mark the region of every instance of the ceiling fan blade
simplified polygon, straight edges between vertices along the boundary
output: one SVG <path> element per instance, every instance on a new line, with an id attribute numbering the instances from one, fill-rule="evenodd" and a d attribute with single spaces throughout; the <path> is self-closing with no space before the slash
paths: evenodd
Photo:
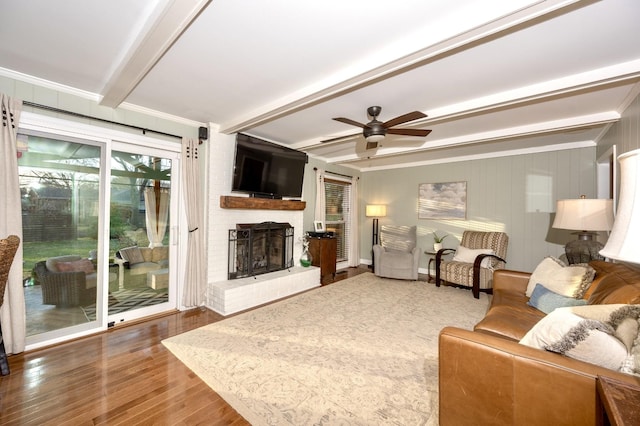
<path id="1" fill-rule="evenodd" d="M 387 129 L 387 134 L 404 135 L 409 136 L 413 136 L 424 137 L 431 133 L 431 130 L 423 129 L 403 129 L 399 128 L 401 129 Z"/>
<path id="2" fill-rule="evenodd" d="M 324 140 L 320 141 L 320 143 L 336 142 L 339 141 L 344 140 L 348 140 L 358 136 L 360 136 L 362 135 L 361 131 L 360 133 L 353 134 L 342 136 L 337 137 Z"/>
<path id="3" fill-rule="evenodd" d="M 338 118 L 334 118 L 332 119 L 346 124 L 347 124 L 363 128 L 367 126 L 366 125 L 347 118 L 339 117 Z"/>
<path id="4" fill-rule="evenodd" d="M 390 120 L 384 123 L 384 127 L 388 128 L 391 127 L 408 122 L 422 118 L 426 118 L 427 115 L 419 111 L 415 111 L 397 117 Z"/>

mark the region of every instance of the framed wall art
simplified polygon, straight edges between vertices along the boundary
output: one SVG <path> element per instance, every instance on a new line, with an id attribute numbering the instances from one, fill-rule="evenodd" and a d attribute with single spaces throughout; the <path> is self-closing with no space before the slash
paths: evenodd
<path id="1" fill-rule="evenodd" d="M 442 183 L 424 183 L 419 185 L 419 200 L 418 211 L 419 219 L 466 219 L 467 182 L 446 182 Z"/>

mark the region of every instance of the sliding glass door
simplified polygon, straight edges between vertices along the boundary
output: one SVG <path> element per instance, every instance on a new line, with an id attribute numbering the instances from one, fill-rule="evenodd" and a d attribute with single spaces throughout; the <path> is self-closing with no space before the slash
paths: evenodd
<path id="1" fill-rule="evenodd" d="M 59 341 L 129 320 L 176 308 L 175 271 L 176 245 L 172 245 L 177 209 L 172 189 L 178 185 L 173 181 L 179 153 L 109 140 L 96 141 L 33 131 L 24 131 L 19 134 L 19 167 L 23 225 L 23 280 L 26 308 L 28 346 Z"/>
<path id="2" fill-rule="evenodd" d="M 113 150 L 111 154 L 110 207 L 110 239 L 114 248 L 112 263 L 118 269 L 118 280 L 110 290 L 108 309 L 110 323 L 118 323 L 132 316 L 137 316 L 155 313 L 167 309 L 170 294 L 171 262 L 172 251 L 170 225 L 174 216 L 171 212 L 172 165 L 174 161 L 161 152 L 151 152 L 147 148 L 144 153 L 136 153 L 129 151 Z"/>

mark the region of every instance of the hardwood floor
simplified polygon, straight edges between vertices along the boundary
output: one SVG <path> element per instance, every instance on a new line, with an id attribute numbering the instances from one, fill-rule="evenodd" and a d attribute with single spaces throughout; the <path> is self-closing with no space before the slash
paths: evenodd
<path id="1" fill-rule="evenodd" d="M 131 325 L 114 328 L 102 333 L 52 347 L 9 357 L 11 375 L 0 377 L 0 425 L 125 425 L 170 425 L 249 425 L 244 419 L 215 392 L 168 351 L 160 342 L 164 339 L 225 318 L 205 308 L 172 314 Z M 334 282 L 369 271 L 365 266 L 338 271 Z"/>

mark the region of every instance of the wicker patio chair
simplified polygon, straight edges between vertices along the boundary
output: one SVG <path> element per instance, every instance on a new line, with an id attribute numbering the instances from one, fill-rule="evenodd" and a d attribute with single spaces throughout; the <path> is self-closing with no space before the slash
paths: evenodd
<path id="1" fill-rule="evenodd" d="M 14 235 L 10 235 L 8 238 L 0 240 L 0 307 L 3 305 L 4 297 L 9 274 L 14 258 L 20 243 L 20 238 Z M 2 336 L 2 328 L 0 323 L 0 375 L 8 375 L 10 372 L 5 348 Z"/>
<path id="2" fill-rule="evenodd" d="M 73 271 L 63 272 L 53 271 L 47 266 L 47 262 L 51 265 L 51 258 L 47 261 L 41 261 L 36 263 L 34 268 L 35 278 L 41 284 L 43 304 L 48 305 L 54 305 L 62 307 L 79 306 L 85 306 L 96 302 L 96 274 L 92 273 L 88 274 L 82 271 Z M 80 260 L 80 256 L 62 256 L 57 258 L 66 261 Z"/>

